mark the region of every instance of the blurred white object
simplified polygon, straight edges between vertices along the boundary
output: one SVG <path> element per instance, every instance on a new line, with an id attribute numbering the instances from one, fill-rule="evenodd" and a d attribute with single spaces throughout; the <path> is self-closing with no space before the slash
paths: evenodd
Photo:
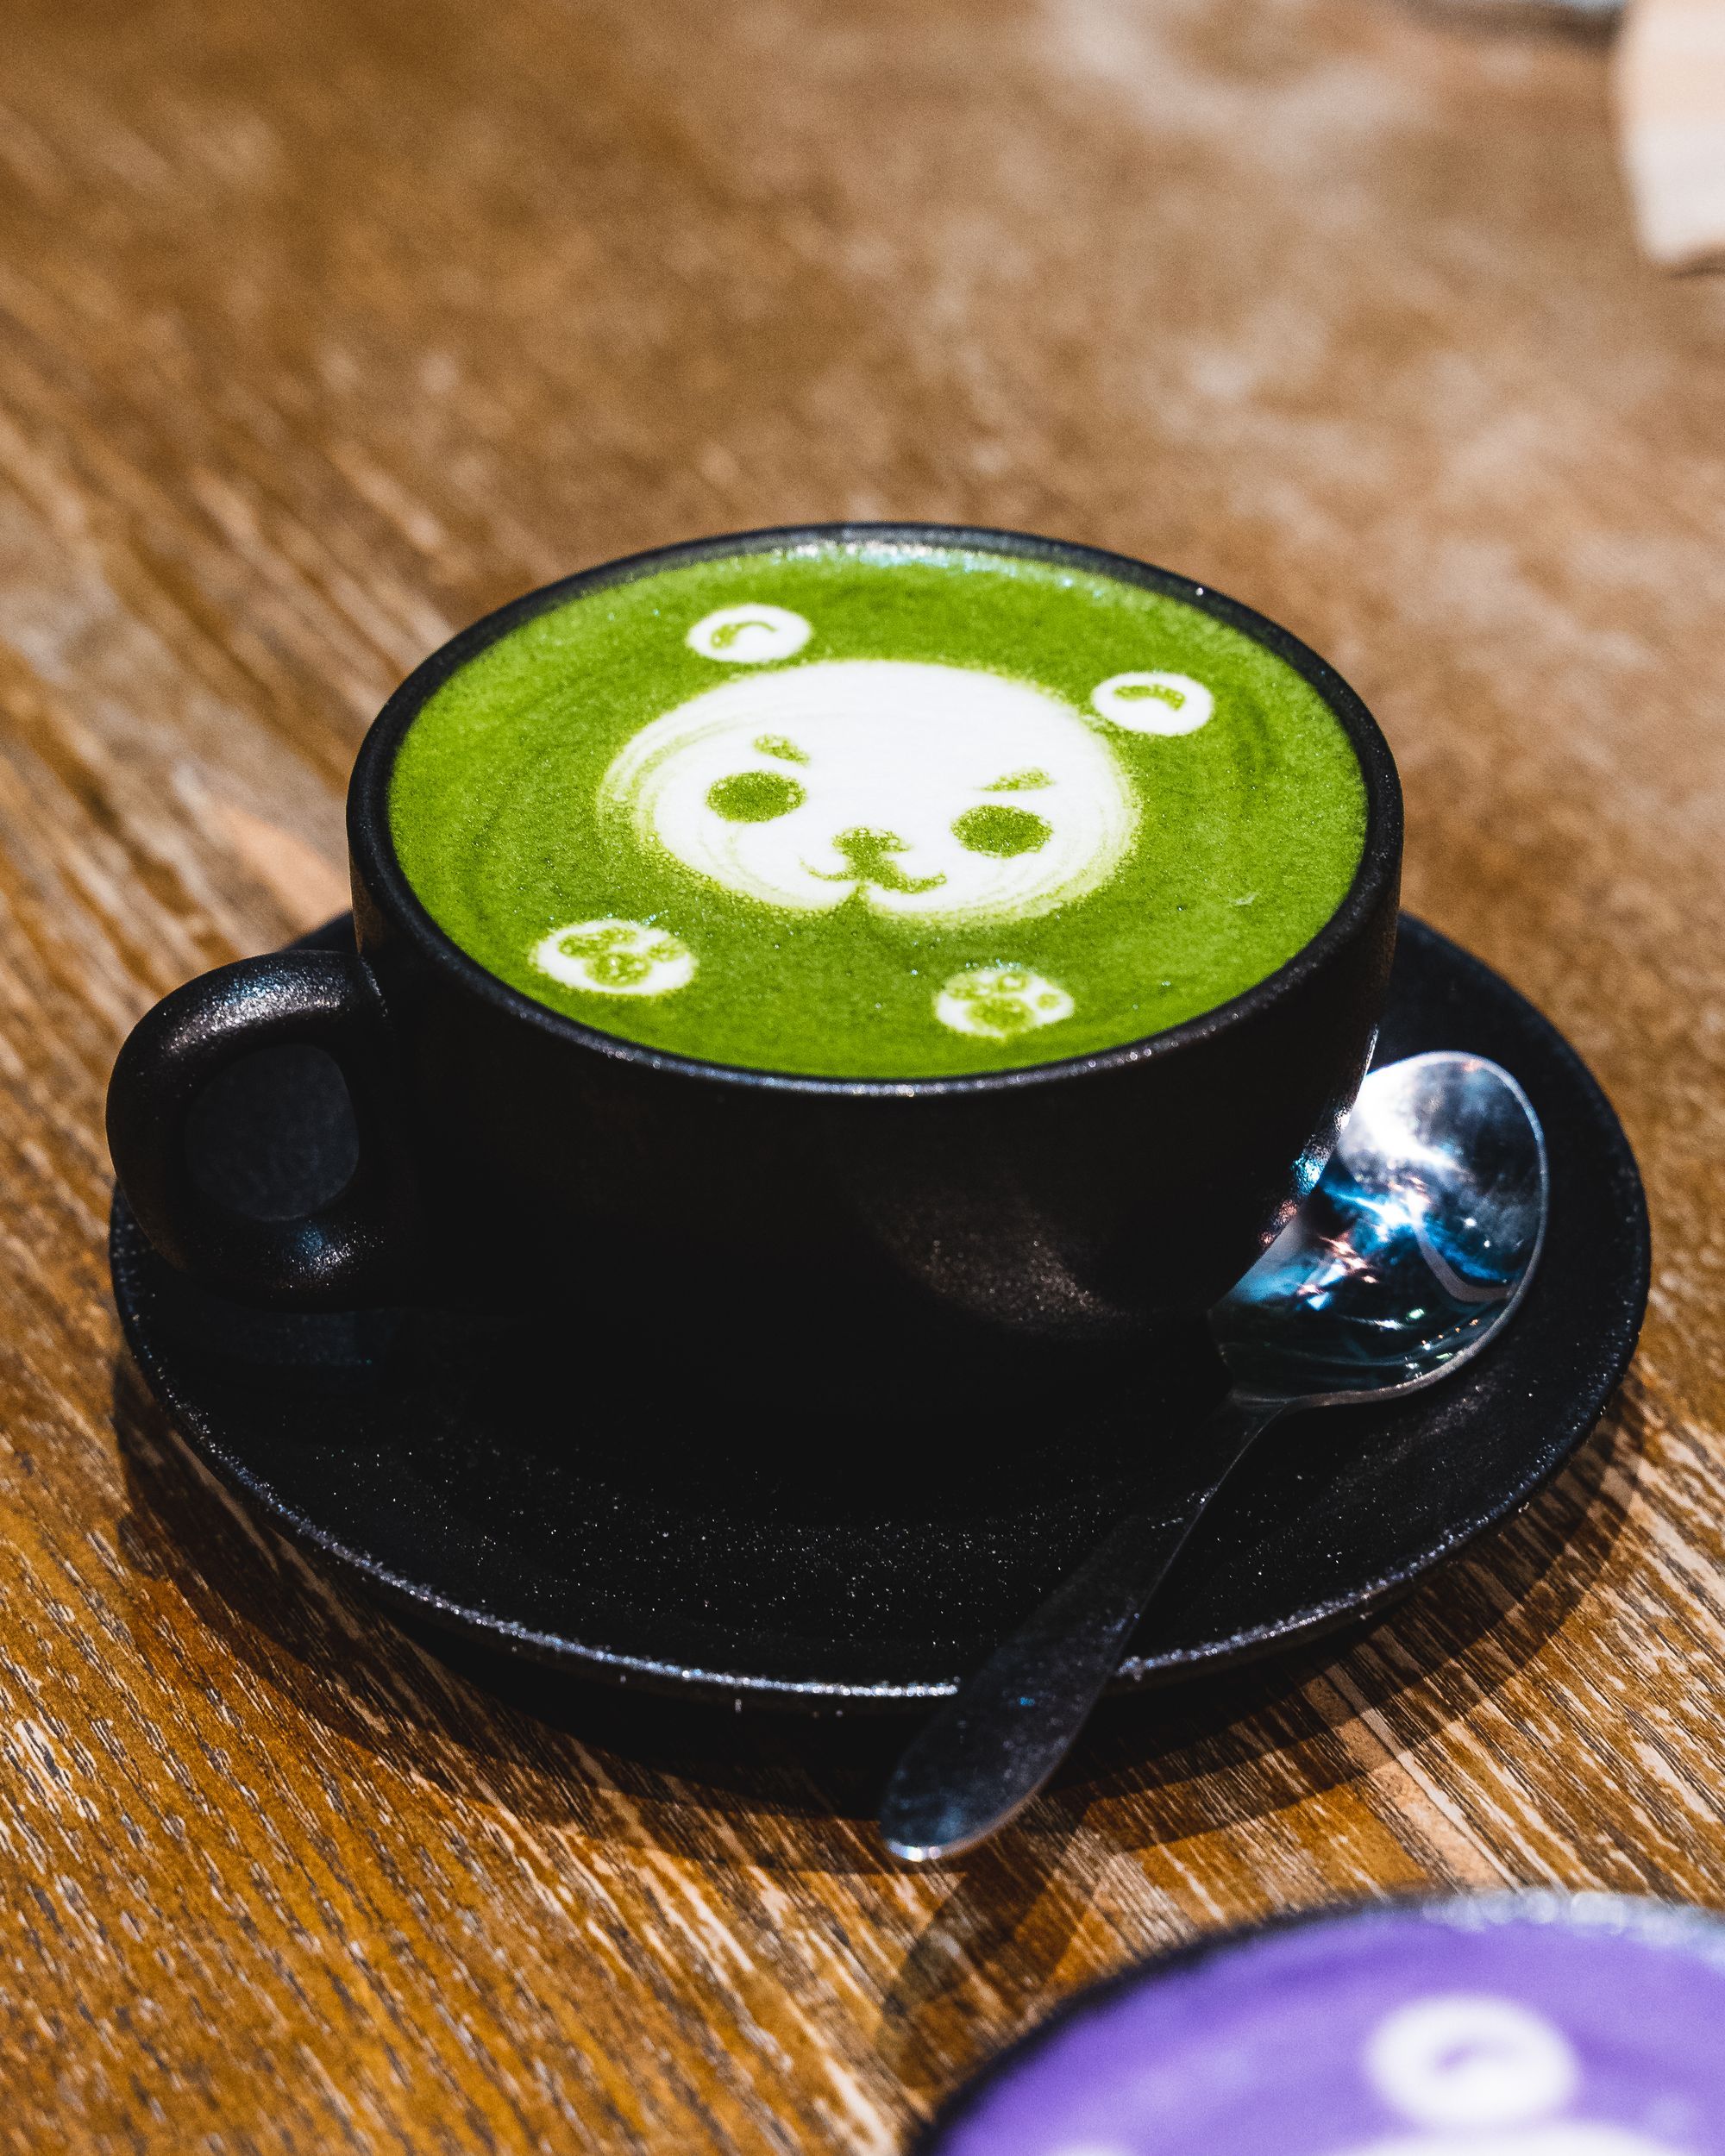
<path id="1" fill-rule="evenodd" d="M 1642 248 L 1653 260 L 1676 269 L 1725 262 L 1725 0 L 1632 0 L 1614 53 L 1620 138 Z"/>
<path id="2" fill-rule="evenodd" d="M 1451 16 L 1462 22 L 1517 31 L 1526 29 L 1572 31 L 1585 35 L 1610 34 L 1623 14 L 1624 0 L 1417 0 L 1424 11 Z"/>

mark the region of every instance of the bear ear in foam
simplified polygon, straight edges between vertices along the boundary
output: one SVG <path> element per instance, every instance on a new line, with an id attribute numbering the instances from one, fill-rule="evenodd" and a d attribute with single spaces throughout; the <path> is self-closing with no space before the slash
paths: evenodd
<path id="1" fill-rule="evenodd" d="M 1134 732 L 1173 736 L 1194 732 L 1208 722 L 1215 706 L 1213 693 L 1201 683 L 1190 677 L 1172 672 L 1125 672 L 1108 678 L 1093 690 L 1090 701 L 1097 714 L 1113 724 Z"/>
<path id="2" fill-rule="evenodd" d="M 707 659 L 732 665 L 764 665 L 793 656 L 808 642 L 813 630 L 807 619 L 793 611 L 770 604 L 736 605 L 707 614 L 690 628 L 684 638 L 689 648 Z"/>

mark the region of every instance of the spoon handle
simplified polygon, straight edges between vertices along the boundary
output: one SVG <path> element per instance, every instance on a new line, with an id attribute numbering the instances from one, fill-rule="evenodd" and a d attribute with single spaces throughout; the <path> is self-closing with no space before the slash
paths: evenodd
<path id="1" fill-rule="evenodd" d="M 881 1832 L 892 1853 L 909 1862 L 935 1862 L 973 1846 L 1007 1823 L 1037 1793 L 1066 1755 L 1120 1661 L 1133 1629 L 1193 1530 L 1233 1469 L 1288 1403 L 1235 1392 L 1224 1398 L 1195 1445 L 1195 1480 L 1174 1507 L 1126 1515 L 1073 1572 L 925 1724 L 901 1757 L 888 1783 L 881 1813 Z"/>

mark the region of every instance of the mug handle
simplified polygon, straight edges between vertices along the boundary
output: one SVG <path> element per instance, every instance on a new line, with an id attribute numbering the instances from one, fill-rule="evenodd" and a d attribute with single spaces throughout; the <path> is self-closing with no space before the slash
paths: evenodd
<path id="1" fill-rule="evenodd" d="M 401 1299 L 412 1182 L 399 1146 L 389 1139 L 384 1083 L 392 1060 L 389 1022 L 371 969 L 355 954 L 290 950 L 227 964 L 185 984 L 145 1013 L 120 1050 L 107 1094 L 107 1131 L 118 1183 L 146 1238 L 165 1259 L 216 1292 L 253 1303 L 303 1308 L 359 1307 Z M 319 1046 L 334 1059 L 348 1087 L 360 1133 L 360 1164 L 348 1184 L 329 1204 L 302 1218 L 272 1221 L 231 1210 L 199 1188 L 190 1170 L 186 1123 L 194 1102 L 216 1075 L 244 1055 L 285 1044 Z"/>

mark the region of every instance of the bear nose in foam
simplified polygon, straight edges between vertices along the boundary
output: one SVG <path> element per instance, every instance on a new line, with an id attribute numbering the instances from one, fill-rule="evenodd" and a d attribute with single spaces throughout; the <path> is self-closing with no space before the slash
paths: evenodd
<path id="1" fill-rule="evenodd" d="M 867 827 L 856 827 L 837 833 L 831 843 L 846 866 L 837 873 L 816 871 L 823 881 L 872 884 L 882 889 L 914 894 L 931 890 L 945 882 L 944 874 L 919 879 L 908 876 L 890 857 L 908 850 L 907 843 L 895 833 Z"/>

